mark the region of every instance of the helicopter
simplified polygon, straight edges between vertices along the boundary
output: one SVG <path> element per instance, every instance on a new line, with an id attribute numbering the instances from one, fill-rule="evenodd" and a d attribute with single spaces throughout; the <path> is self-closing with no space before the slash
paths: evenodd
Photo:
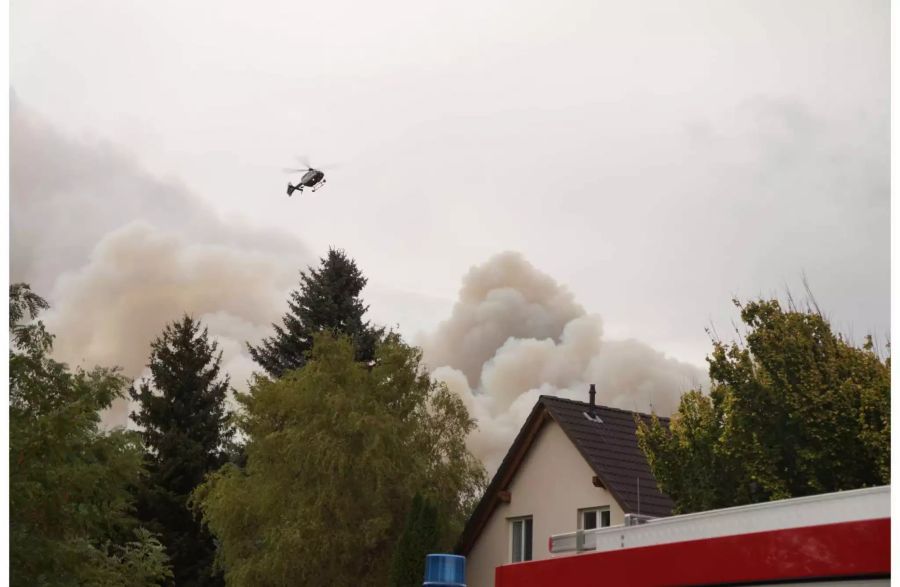
<path id="1" fill-rule="evenodd" d="M 308 166 L 305 168 L 286 168 L 285 171 L 291 173 L 304 173 L 296 185 L 292 185 L 289 181 L 287 188 L 287 194 L 290 198 L 294 191 L 298 191 L 302 193 L 304 187 L 309 187 L 314 192 L 321 188 L 326 183 L 324 171 L 319 170 Z"/>

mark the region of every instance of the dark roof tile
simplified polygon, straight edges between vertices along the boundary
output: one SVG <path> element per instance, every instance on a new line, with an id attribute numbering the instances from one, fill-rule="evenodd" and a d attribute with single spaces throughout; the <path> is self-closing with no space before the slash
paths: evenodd
<path id="1" fill-rule="evenodd" d="M 670 516 L 673 504 L 669 498 L 660 492 L 645 457 L 637 444 L 635 414 L 648 421 L 652 416 L 598 405 L 594 410 L 603 423 L 588 420 L 584 414 L 591 408 L 587 403 L 550 396 L 541 396 L 539 401 L 544 404 L 588 463 L 601 479 L 627 513 L 638 513 L 656 516 Z M 640 479 L 640 495 L 638 500 L 638 479 Z M 668 424 L 668 419 L 660 418 L 661 422 Z"/>

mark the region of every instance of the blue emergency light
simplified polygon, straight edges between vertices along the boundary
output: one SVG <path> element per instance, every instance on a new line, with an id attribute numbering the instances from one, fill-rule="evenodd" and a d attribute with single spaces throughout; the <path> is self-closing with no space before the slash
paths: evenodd
<path id="1" fill-rule="evenodd" d="M 466 587 L 465 578 L 465 556 L 442 554 L 430 554 L 426 556 L 425 575 L 423 587 Z"/>

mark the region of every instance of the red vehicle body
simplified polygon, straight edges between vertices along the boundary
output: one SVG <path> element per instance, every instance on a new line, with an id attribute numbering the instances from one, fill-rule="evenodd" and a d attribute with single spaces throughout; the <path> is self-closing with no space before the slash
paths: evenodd
<path id="1" fill-rule="evenodd" d="M 553 536 L 548 545 L 555 558 L 500 566 L 495 571 L 495 587 L 567 587 L 624 585 L 637 587 L 648 586 L 755 585 L 827 582 L 831 584 L 888 585 L 890 575 L 890 486 L 829 494 L 651 520 L 643 524 L 600 529 Z M 581 551 L 569 555 L 574 545 Z"/>

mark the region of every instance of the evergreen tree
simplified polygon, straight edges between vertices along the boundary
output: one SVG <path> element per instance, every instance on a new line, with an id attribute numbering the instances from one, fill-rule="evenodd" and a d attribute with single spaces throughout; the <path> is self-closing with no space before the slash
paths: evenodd
<path id="1" fill-rule="evenodd" d="M 403 532 L 395 549 L 392 561 L 389 584 L 392 587 L 419 587 L 423 581 L 426 555 L 434 553 L 440 548 L 440 532 L 437 508 L 427 500 L 422 498 L 421 494 L 416 494 L 406 520 Z"/>
<path id="2" fill-rule="evenodd" d="M 100 425 L 100 412 L 124 395 L 125 379 L 113 369 L 71 370 L 65 365 L 49 358 L 53 337 L 35 317 L 48 305 L 25 284 L 10 285 L 9 420 L 9 576 L 11 585 L 58 586 L 155 586 L 171 575 L 165 550 L 156 537 L 139 525 L 132 512 L 134 502 L 130 489 L 138 481 L 141 470 L 141 452 L 136 434 L 121 428 L 105 432 Z"/>
<path id="3" fill-rule="evenodd" d="M 207 474 L 219 468 L 225 461 L 225 449 L 231 435 L 225 403 L 229 385 L 228 375 L 220 377 L 221 352 L 217 352 L 217 344 L 208 340 L 207 330 L 188 315 L 182 320 L 167 326 L 162 335 L 153 342 L 149 366 L 152 375 L 129 392 L 140 409 L 130 416 L 141 427 L 146 456 L 148 475 L 139 490 L 139 513 L 160 535 L 172 559 L 176 585 L 180 586 L 199 585 L 222 585 L 222 577 L 213 572 L 215 547 L 211 536 L 187 505 L 190 494 L 204 479 Z"/>
<path id="4" fill-rule="evenodd" d="M 274 324 L 275 336 L 265 339 L 257 348 L 247 344 L 252 358 L 272 377 L 280 377 L 287 371 L 303 367 L 313 343 L 313 334 L 325 330 L 351 337 L 356 351 L 356 361 L 371 361 L 374 357 L 375 345 L 384 336 L 384 329 L 371 327 L 369 322 L 362 319 L 368 308 L 358 296 L 368 281 L 352 260 L 342 250 L 329 249 L 328 255 L 322 259 L 319 269 L 310 267 L 308 272 L 301 271 L 300 288 L 292 292 L 288 301 L 289 311 L 283 318 L 281 326 Z"/>

